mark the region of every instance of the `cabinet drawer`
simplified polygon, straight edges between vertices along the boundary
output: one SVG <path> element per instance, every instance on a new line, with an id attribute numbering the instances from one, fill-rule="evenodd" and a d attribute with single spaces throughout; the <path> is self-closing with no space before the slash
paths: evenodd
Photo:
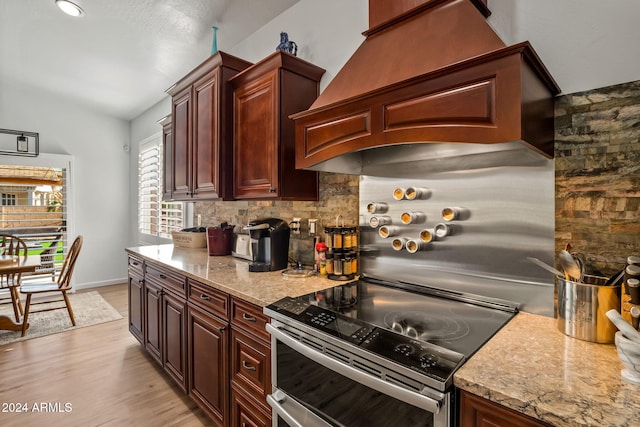
<path id="1" fill-rule="evenodd" d="M 231 373 L 232 381 L 236 383 L 259 401 L 261 405 L 267 408 L 269 407 L 266 401 L 267 394 L 271 392 L 271 367 L 270 346 L 244 333 L 236 327 L 232 325 L 231 340 Z"/>
<path id="2" fill-rule="evenodd" d="M 188 300 L 218 315 L 224 319 L 229 319 L 229 298 L 226 293 L 219 291 L 201 283 L 188 279 Z"/>
<path id="3" fill-rule="evenodd" d="M 262 338 L 268 342 L 270 340 L 270 336 L 266 330 L 266 324 L 269 323 L 270 318 L 262 313 L 262 308 L 250 303 L 231 297 L 231 323 L 243 328 L 247 331 L 256 335 L 257 337 Z"/>
<path id="4" fill-rule="evenodd" d="M 270 412 L 257 406 L 251 398 L 245 392 L 233 385 L 232 384 L 231 397 L 231 427 L 269 427 L 272 425 Z"/>
<path id="5" fill-rule="evenodd" d="M 143 262 L 141 259 L 130 256 L 129 255 L 128 262 L 128 268 L 129 272 L 133 272 L 139 276 L 143 276 Z"/>
<path id="6" fill-rule="evenodd" d="M 176 273 L 171 272 L 163 268 L 147 263 L 146 268 L 145 280 L 148 280 L 167 288 L 173 291 L 177 291 L 179 295 L 185 296 L 185 284 L 186 278 Z"/>

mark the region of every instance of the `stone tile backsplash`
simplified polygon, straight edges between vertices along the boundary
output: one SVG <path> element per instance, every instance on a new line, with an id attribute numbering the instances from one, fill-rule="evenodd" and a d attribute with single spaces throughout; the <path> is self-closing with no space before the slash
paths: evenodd
<path id="1" fill-rule="evenodd" d="M 290 258 L 308 265 L 313 264 L 313 239 L 309 238 L 307 232 L 307 220 L 311 218 L 319 219 L 319 231 L 323 230 L 325 225 L 334 225 L 337 215 L 342 215 L 346 225 L 358 225 L 359 177 L 353 175 L 326 173 L 321 172 L 319 178 L 319 202 L 300 201 L 203 201 L 195 203 L 195 215 L 201 214 L 203 226 L 214 226 L 223 221 L 236 225 L 245 225 L 252 220 L 271 217 L 280 218 L 286 221 L 290 221 L 295 217 L 300 217 L 304 220 L 301 234 L 291 236 L 290 247 Z"/>
<path id="2" fill-rule="evenodd" d="M 556 250 L 562 249 L 568 241 L 572 244 L 574 251 L 583 254 L 593 271 L 607 276 L 622 268 L 628 255 L 640 255 L 640 81 L 628 83 L 561 96 L 556 101 L 555 119 L 556 213 Z"/>

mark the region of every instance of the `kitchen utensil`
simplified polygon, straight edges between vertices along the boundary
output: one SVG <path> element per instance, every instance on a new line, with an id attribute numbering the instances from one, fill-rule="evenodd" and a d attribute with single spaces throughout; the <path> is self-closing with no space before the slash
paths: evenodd
<path id="1" fill-rule="evenodd" d="M 637 331 L 640 326 L 640 309 L 636 306 L 632 306 L 630 310 L 630 314 L 632 319 L 632 325 Z"/>
<path id="2" fill-rule="evenodd" d="M 559 261 L 565 273 L 569 275 L 571 279 L 573 279 L 579 282 L 583 281 L 583 275 L 582 270 L 575 258 L 569 252 L 565 250 L 561 250 L 559 253 Z"/>
<path id="3" fill-rule="evenodd" d="M 618 355 L 622 363 L 626 367 L 621 371 L 621 375 L 624 380 L 633 384 L 640 384 L 640 344 L 627 338 L 620 330 L 615 335 L 615 342 Z"/>
<path id="4" fill-rule="evenodd" d="M 565 275 L 561 272 L 553 267 L 534 257 L 527 257 L 526 259 L 546 270 L 550 272 L 559 277 L 565 277 Z"/>
<path id="5" fill-rule="evenodd" d="M 557 327 L 561 331 L 569 336 L 586 341 L 601 343 L 614 343 L 616 328 L 606 317 L 606 311 L 613 309 L 619 309 L 621 305 L 621 286 L 602 286 L 606 281 L 605 277 L 586 275 L 583 282 L 570 281 L 560 277 L 556 277 L 558 300 Z"/>
<path id="6" fill-rule="evenodd" d="M 612 275 L 603 286 L 612 286 L 621 284 L 624 277 L 625 271 L 624 269 Z"/>
<path id="7" fill-rule="evenodd" d="M 624 319 L 616 309 L 612 309 L 606 312 L 606 314 L 611 321 L 627 339 L 632 341 L 640 345 L 640 333 L 630 324 Z"/>

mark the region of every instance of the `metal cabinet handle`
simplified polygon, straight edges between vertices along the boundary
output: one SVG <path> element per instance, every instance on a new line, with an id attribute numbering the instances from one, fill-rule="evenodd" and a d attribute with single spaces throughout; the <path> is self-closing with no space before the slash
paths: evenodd
<path id="1" fill-rule="evenodd" d="M 270 187 L 269 190 L 270 193 L 275 193 L 276 191 L 277 190 L 273 187 Z"/>
<path id="2" fill-rule="evenodd" d="M 201 300 L 209 301 L 211 298 L 210 296 L 205 294 L 201 294 L 200 297 Z"/>
<path id="3" fill-rule="evenodd" d="M 167 277 L 166 275 L 162 274 L 161 274 L 158 276 L 162 279 L 166 279 Z"/>
<path id="4" fill-rule="evenodd" d="M 256 322 L 257 320 L 256 318 L 251 316 L 247 315 L 247 313 L 243 313 L 242 316 L 243 320 L 245 320 L 251 322 Z"/>
<path id="5" fill-rule="evenodd" d="M 249 364 L 244 360 L 242 362 L 242 367 L 250 371 L 256 371 L 256 367 L 253 366 Z"/>
<path id="6" fill-rule="evenodd" d="M 226 329 L 226 327 L 221 327 L 219 329 L 218 327 L 218 331 L 221 333 L 224 333 Z"/>
<path id="7" fill-rule="evenodd" d="M 143 279 L 139 279 L 138 282 L 139 284 L 143 284 L 144 280 Z"/>

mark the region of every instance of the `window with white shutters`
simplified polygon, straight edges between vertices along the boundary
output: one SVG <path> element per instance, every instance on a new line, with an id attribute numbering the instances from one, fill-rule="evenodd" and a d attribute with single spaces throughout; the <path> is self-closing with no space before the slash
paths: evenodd
<path id="1" fill-rule="evenodd" d="M 160 138 L 153 138 L 152 140 L 141 145 L 138 164 L 139 177 L 138 184 L 138 223 L 139 233 L 142 235 L 166 238 L 171 238 L 171 231 L 180 231 L 183 227 L 183 202 L 168 202 L 162 201 L 162 179 L 163 167 L 162 150 Z"/>

